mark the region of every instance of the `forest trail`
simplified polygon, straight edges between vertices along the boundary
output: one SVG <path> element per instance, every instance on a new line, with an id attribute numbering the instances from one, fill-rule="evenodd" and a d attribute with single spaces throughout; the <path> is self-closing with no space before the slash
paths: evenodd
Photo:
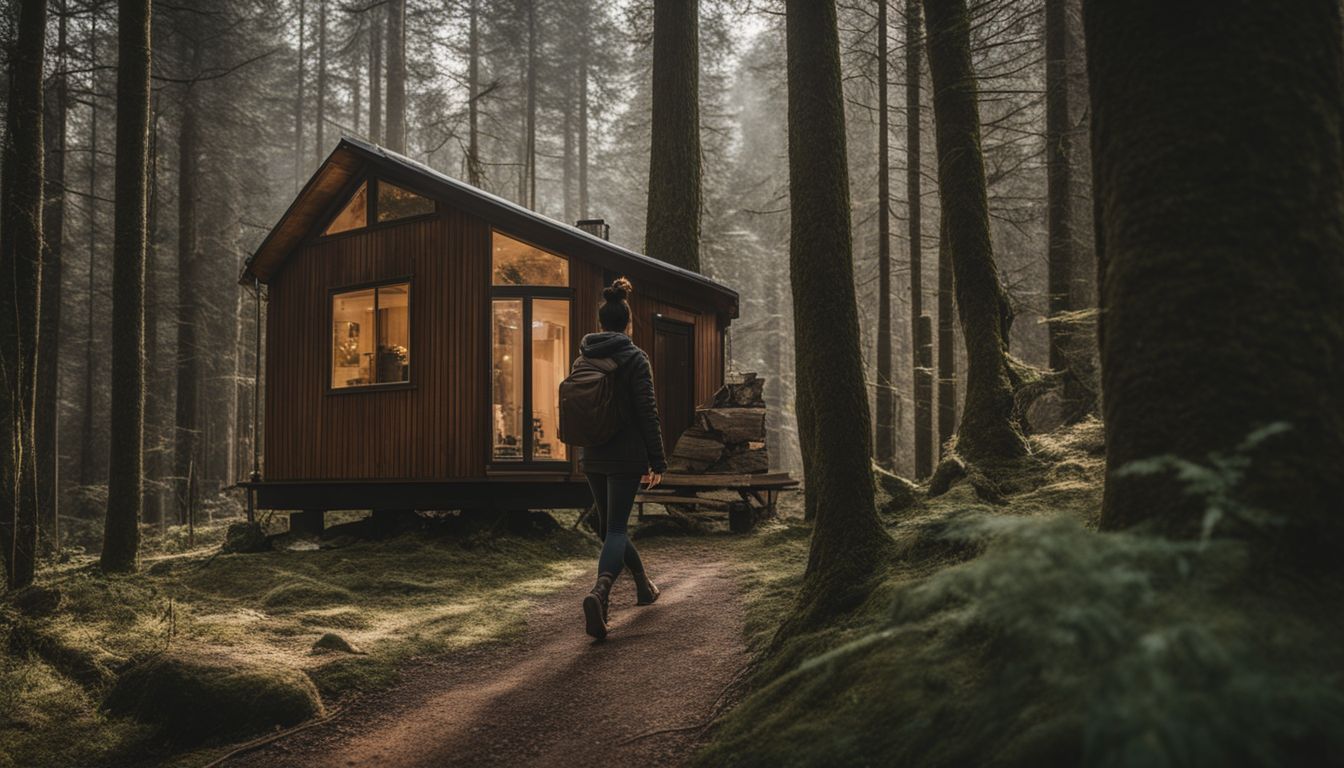
<path id="1" fill-rule="evenodd" d="M 706 722 L 748 661 L 738 589 L 723 554 L 704 542 L 683 541 L 651 546 L 645 556 L 662 594 L 656 605 L 636 607 L 633 584 L 623 575 L 612 595 L 610 636 L 598 643 L 584 634 L 580 604 L 593 579 L 588 574 L 536 603 L 519 642 L 491 645 L 409 668 L 398 686 L 357 701 L 331 721 L 224 763 L 228 766 L 378 766 L 386 768 L 429 766 L 673 766 L 682 764 L 700 743 L 700 724 Z"/>

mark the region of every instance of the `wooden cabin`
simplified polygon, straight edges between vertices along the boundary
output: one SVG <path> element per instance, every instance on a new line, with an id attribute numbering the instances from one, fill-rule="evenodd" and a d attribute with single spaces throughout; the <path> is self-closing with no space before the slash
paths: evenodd
<path id="1" fill-rule="evenodd" d="M 336 509 L 582 508 L 591 501 L 574 452 L 557 439 L 558 390 L 584 334 L 597 330 L 596 312 L 603 286 L 621 274 L 633 280 L 633 339 L 651 357 L 665 441 L 669 448 L 723 381 L 724 331 L 739 312 L 737 292 L 714 281 L 610 243 L 600 220 L 571 225 L 555 221 L 377 146 L 345 137 L 319 168 L 246 264 L 240 282 L 265 287 L 264 465 L 250 484 L 258 508 L 303 511 L 320 527 L 321 511 Z"/>

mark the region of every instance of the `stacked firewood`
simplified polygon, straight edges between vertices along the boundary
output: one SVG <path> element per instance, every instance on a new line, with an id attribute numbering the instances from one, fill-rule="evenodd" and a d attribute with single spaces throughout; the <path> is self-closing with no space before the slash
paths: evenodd
<path id="1" fill-rule="evenodd" d="M 669 459 L 669 469 L 673 472 L 703 474 L 747 474 L 768 472 L 769 460 L 766 444 L 765 405 L 762 396 L 765 380 L 752 373 L 741 373 L 730 377 L 728 382 L 716 393 L 711 404 L 697 409 L 694 423 L 680 437 Z"/>

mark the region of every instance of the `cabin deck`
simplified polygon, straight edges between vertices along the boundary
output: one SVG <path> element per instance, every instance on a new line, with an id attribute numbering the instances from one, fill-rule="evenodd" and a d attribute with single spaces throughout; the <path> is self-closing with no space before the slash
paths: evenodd
<path id="1" fill-rule="evenodd" d="M 657 488 L 643 491 L 636 496 L 638 518 L 644 518 L 644 505 L 650 503 L 662 505 L 675 518 L 702 508 L 727 512 L 731 530 L 744 533 L 752 528 L 757 520 L 776 516 L 778 495 L 782 492 L 795 489 L 801 484 L 787 472 L 755 474 L 698 474 L 666 473 Z M 735 501 L 705 497 L 699 494 L 716 491 L 735 491 L 741 498 Z"/>

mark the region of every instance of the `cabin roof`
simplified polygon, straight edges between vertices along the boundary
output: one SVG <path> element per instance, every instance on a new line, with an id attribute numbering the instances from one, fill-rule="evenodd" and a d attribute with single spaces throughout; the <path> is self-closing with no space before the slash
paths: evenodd
<path id="1" fill-rule="evenodd" d="M 470 214 L 479 216 L 515 235 L 538 240 L 537 245 L 551 247 L 612 270 L 629 272 L 636 280 L 647 275 L 712 298 L 714 304 L 734 319 L 738 314 L 738 294 L 734 290 L 703 275 L 661 261 L 620 246 L 571 225 L 537 213 L 515 203 L 451 177 L 428 166 L 374 144 L 344 136 L 303 188 L 246 263 L 239 281 L 247 285 L 255 279 L 265 284 L 331 211 L 337 196 L 347 192 L 351 180 L 367 167 L 373 167 L 385 178 L 417 189 Z"/>

